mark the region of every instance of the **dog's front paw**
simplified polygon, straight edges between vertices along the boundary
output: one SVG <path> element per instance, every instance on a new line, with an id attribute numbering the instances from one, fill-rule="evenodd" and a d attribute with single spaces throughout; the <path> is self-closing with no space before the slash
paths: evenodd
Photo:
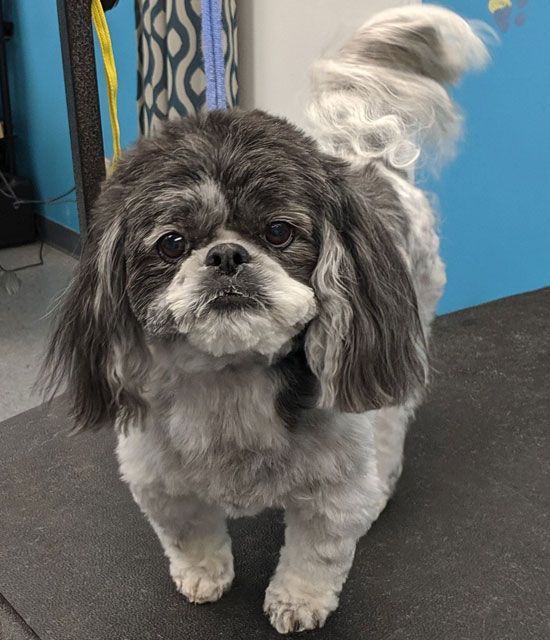
<path id="1" fill-rule="evenodd" d="M 312 587 L 311 589 L 304 585 L 300 586 L 294 584 L 287 586 L 279 584 L 271 584 L 267 589 L 264 604 L 264 611 L 268 616 L 273 627 L 280 633 L 287 633 L 308 630 L 323 626 L 328 616 L 338 606 L 338 598 L 334 592 L 324 592 Z"/>
<path id="2" fill-rule="evenodd" d="M 170 572 L 179 592 L 183 594 L 189 602 L 199 604 L 217 601 L 231 585 L 234 577 L 233 560 L 230 554 L 217 554 L 196 565 L 191 565 L 171 562 Z"/>

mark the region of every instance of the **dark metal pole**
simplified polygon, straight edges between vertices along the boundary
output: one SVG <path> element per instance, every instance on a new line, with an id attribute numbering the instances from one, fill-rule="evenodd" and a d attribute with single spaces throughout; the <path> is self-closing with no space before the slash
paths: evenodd
<path id="1" fill-rule="evenodd" d="M 81 238 L 85 238 L 90 221 L 91 209 L 100 189 L 100 185 L 105 176 L 105 164 L 95 60 L 91 15 L 91 0 L 57 0 L 57 4 L 70 132 L 73 163 Z"/>

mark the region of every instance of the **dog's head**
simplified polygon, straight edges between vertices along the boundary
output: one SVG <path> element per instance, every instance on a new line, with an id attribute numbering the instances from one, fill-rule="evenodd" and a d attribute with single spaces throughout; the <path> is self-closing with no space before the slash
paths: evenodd
<path id="1" fill-rule="evenodd" d="M 143 407 L 143 393 L 151 363 L 151 345 L 183 341 L 209 358 L 230 361 L 251 353 L 273 361 L 295 348 L 304 349 L 308 365 L 319 381 L 319 405 L 345 411 L 361 411 L 401 400 L 424 375 L 423 340 L 414 291 L 404 260 L 388 228 L 400 206 L 395 194 L 374 166 L 357 170 L 320 152 L 313 141 L 287 122 L 260 112 L 217 112 L 168 124 L 155 137 L 144 139 L 124 157 L 104 185 L 92 215 L 93 221 L 77 273 L 52 341 L 50 360 L 55 372 L 64 371 L 72 391 L 76 420 L 81 427 L 96 427 L 114 418 L 118 411 L 132 417 Z"/>

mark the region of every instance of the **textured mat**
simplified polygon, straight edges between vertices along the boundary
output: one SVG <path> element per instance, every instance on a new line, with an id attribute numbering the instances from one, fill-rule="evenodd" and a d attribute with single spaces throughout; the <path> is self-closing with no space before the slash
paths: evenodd
<path id="1" fill-rule="evenodd" d="M 329 618 L 323 630 L 308 633 L 306 638 L 389 640 L 517 640 L 550 638 L 549 532 L 550 528 L 550 288 L 438 318 L 435 329 L 434 381 L 427 401 L 408 437 L 406 465 L 394 499 L 358 547 L 354 566 L 342 595 L 340 609 Z M 111 433 L 70 437 L 62 399 L 48 408 L 40 407 L 0 424 L 0 591 L 7 601 L 0 609 L 4 638 L 35 638 L 54 640 L 190 640 L 242 638 L 279 638 L 261 613 L 263 594 L 276 563 L 282 536 L 281 514 L 271 513 L 231 523 L 237 574 L 231 591 L 218 604 L 189 606 L 172 586 L 160 546 L 117 476 Z"/>

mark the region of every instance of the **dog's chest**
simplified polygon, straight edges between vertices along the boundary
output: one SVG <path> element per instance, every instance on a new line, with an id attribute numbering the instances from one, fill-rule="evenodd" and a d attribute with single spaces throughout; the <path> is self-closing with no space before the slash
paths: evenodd
<path id="1" fill-rule="evenodd" d="M 217 373 L 192 377 L 176 391 L 168 425 L 169 440 L 179 454 L 185 481 L 191 484 L 195 490 L 234 510 L 253 508 L 256 504 L 264 506 L 266 502 L 275 502 L 281 475 L 288 473 L 289 453 L 289 432 L 276 410 L 277 384 L 264 369 L 258 368 L 247 372 L 226 370 Z"/>

